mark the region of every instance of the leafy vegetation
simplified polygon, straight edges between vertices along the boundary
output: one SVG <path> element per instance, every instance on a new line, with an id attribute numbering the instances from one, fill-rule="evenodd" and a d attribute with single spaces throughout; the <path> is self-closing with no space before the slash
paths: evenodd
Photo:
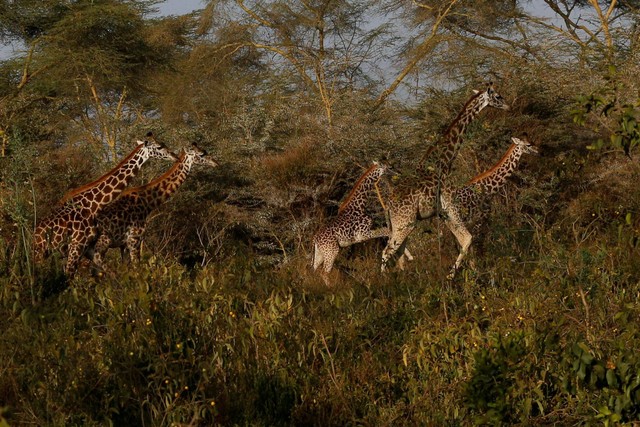
<path id="1" fill-rule="evenodd" d="M 640 328 L 640 195 L 638 162 L 638 10 L 635 2 L 545 1 L 536 12 L 525 2 L 270 2 L 212 1 L 192 15 L 165 17 L 149 15 L 157 1 L 38 1 L 0 2 L 0 37 L 25 47 L 0 65 L 0 425 L 506 425 L 612 425 L 640 422 Z M 410 173 L 476 88 L 491 79 L 511 106 L 510 112 L 488 111 L 469 127 L 449 182 L 458 186 L 497 162 L 512 137 L 528 133 L 541 155 L 525 157 L 512 180 L 493 201 L 486 229 L 456 280 L 445 279 L 459 249 L 439 218 L 420 224 L 408 241 L 415 258 L 405 271 L 378 272 L 383 241 L 372 241 L 341 251 L 331 289 L 311 269 L 311 235 L 337 211 L 341 200 L 372 159 L 390 163 L 396 174 Z M 94 275 L 86 264 L 71 282 L 63 276 L 61 255 L 36 265 L 30 248 L 34 223 L 50 212 L 64 193 L 108 171 L 149 130 L 176 151 L 194 141 L 211 152 L 221 165 L 217 169 L 195 170 L 175 196 L 149 219 L 141 264 L 133 267 L 109 252 L 106 271 Z M 134 185 L 144 184 L 167 169 L 166 163 L 151 161 L 143 167 Z M 382 207 L 370 206 L 382 225 Z M 386 195 L 394 176 L 380 186 Z"/>

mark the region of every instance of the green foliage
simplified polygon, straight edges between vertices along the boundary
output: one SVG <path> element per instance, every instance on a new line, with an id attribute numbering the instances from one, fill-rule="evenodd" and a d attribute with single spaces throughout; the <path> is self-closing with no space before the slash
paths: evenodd
<path id="1" fill-rule="evenodd" d="M 514 336 L 507 339 L 498 338 L 497 342 L 488 349 L 484 349 L 477 352 L 474 357 L 475 361 L 475 368 L 471 378 L 467 385 L 466 392 L 466 399 L 468 407 L 483 414 L 486 418 L 483 423 L 489 420 L 496 422 L 505 422 L 514 421 L 510 418 L 516 413 L 509 401 L 508 396 L 511 392 L 515 382 L 512 378 L 511 372 L 526 353 L 522 343 L 522 337 Z"/>
<path id="2" fill-rule="evenodd" d="M 626 422 L 637 420 L 640 413 L 640 361 L 636 351 L 627 347 L 623 342 L 636 342 L 639 336 L 636 322 L 632 320 L 638 313 L 637 306 L 628 304 L 614 315 L 615 326 L 614 331 L 620 335 L 616 342 L 617 346 L 612 348 L 608 357 L 597 357 L 585 343 L 579 342 L 573 345 L 570 353 L 567 357 L 571 363 L 571 370 L 573 375 L 565 377 L 563 381 L 563 389 L 572 394 L 581 394 L 580 385 L 584 385 L 597 393 L 600 401 L 597 418 L 602 420 L 607 426 L 619 421 Z"/>
<path id="3" fill-rule="evenodd" d="M 628 101 L 628 89 L 616 76 L 616 67 L 610 67 L 609 72 L 604 78 L 605 86 L 596 92 L 578 97 L 577 106 L 571 113 L 575 122 L 581 125 L 586 125 L 589 114 L 598 114 L 605 118 L 604 128 L 610 133 L 608 145 L 614 148 L 622 148 L 628 156 L 631 150 L 640 143 L 640 126 L 638 122 L 640 115 L 640 99 Z M 596 143 L 587 147 L 591 149 L 601 149 L 605 144 L 604 139 L 598 139 Z"/>
<path id="4" fill-rule="evenodd" d="M 388 24 L 371 30 L 365 21 L 381 11 L 371 2 L 297 4 L 283 2 L 247 3 L 268 20 L 258 24 L 249 15 L 223 14 L 222 2 L 210 2 L 198 33 L 194 17 L 150 18 L 144 13 L 153 1 L 0 2 L 1 35 L 26 39 L 33 51 L 2 62 L 0 133 L 5 155 L 0 163 L 0 425 L 470 425 L 474 424 L 573 425 L 639 421 L 638 297 L 640 222 L 640 168 L 620 156 L 594 156 L 582 148 L 601 145 L 631 150 L 637 143 L 636 64 L 611 74 L 600 89 L 592 87 L 592 65 L 544 62 L 544 55 L 574 58 L 520 23 L 518 2 L 456 3 L 430 46 L 421 44 L 431 22 L 447 9 L 433 1 L 424 6 L 387 4 L 420 31 L 399 42 L 388 34 Z M 336 286 L 328 290 L 310 270 L 310 237 L 336 210 L 345 194 L 372 160 L 388 161 L 397 173 L 410 173 L 428 145 L 445 129 L 471 93 L 490 74 L 502 77 L 495 82 L 512 106 L 511 113 L 487 111 L 469 127 L 450 182 L 460 185 L 501 158 L 511 137 L 526 132 L 540 145 L 541 157 L 527 158 L 490 208 L 483 252 L 468 258 L 476 263 L 451 283 L 444 278 L 458 250 L 439 218 L 417 227 L 408 244 L 416 258 L 405 271 L 379 275 L 380 241 L 342 250 L 335 267 Z M 109 254 L 106 272 L 93 278 L 85 267 L 71 283 L 64 279 L 59 256 L 33 266 L 29 237 L 34 224 L 69 189 L 100 175 L 149 129 L 176 151 L 193 141 L 213 152 L 222 165 L 211 171 L 195 170 L 174 198 L 150 217 L 141 265 L 132 267 Z M 404 80 L 406 93 L 372 111 L 387 77 L 379 73 L 396 42 L 415 60 L 414 83 Z M 166 165 L 151 160 L 138 175 L 137 186 L 166 170 Z M 249 42 L 272 43 L 270 49 L 290 49 L 288 60 L 268 49 L 245 45 Z M 575 107 L 564 102 L 586 93 Z"/>

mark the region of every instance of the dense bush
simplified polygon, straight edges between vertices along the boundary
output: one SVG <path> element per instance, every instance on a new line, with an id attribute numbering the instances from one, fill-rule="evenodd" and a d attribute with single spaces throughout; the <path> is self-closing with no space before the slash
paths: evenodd
<path id="1" fill-rule="evenodd" d="M 636 160 L 638 137 L 637 63 L 632 28 L 615 55 L 584 43 L 574 49 L 554 38 L 540 52 L 528 47 L 536 36 L 520 41 L 515 32 L 482 34 L 485 19 L 506 30 L 512 17 L 506 1 L 502 12 L 482 2 L 453 11 L 479 21 L 445 17 L 446 50 L 439 44 L 419 65 L 430 79 L 405 87 L 411 94 L 377 103 L 379 70 L 369 57 L 355 67 L 350 58 L 390 54 L 385 44 L 340 61 L 323 55 L 351 52 L 349 45 L 333 51 L 288 44 L 293 57 L 312 61 L 288 68 L 286 58 L 265 56 L 247 36 L 292 37 L 287 31 L 278 32 L 241 22 L 221 23 L 211 17 L 234 18 L 215 9 L 224 2 L 211 2 L 198 21 L 191 17 L 145 19 L 143 13 L 151 2 L 105 0 L 96 11 L 86 2 L 72 2 L 54 14 L 24 1 L 25 17 L 37 21 L 25 41 L 56 28 L 55 37 L 34 45 L 33 56 L 1 62 L 0 138 L 0 425 L 404 425 L 584 425 L 640 422 L 639 300 L 640 296 L 640 169 Z M 383 240 L 341 249 L 330 288 L 311 270 L 312 233 L 336 214 L 345 194 L 374 159 L 391 164 L 393 171 L 380 185 L 386 197 L 398 175 L 411 174 L 469 97 L 489 76 L 512 107 L 509 112 L 488 110 L 469 126 L 448 182 L 459 186 L 493 165 L 505 152 L 512 136 L 530 135 L 541 155 L 525 157 L 507 185 L 492 200 L 484 229 L 457 278 L 445 278 L 459 250 L 439 217 L 420 223 L 408 242 L 416 259 L 403 271 L 378 272 Z M 115 250 L 107 255 L 105 272 L 93 272 L 87 262 L 72 281 L 64 277 L 61 255 L 35 265 L 30 244 L 35 223 L 54 208 L 64 193 L 108 171 L 149 130 L 176 152 L 195 141 L 221 164 L 215 169 L 196 168 L 173 198 L 150 216 L 140 266 L 123 262 Z M 346 12 L 368 14 L 367 6 L 355 11 L 351 2 L 336 2 L 334 21 L 361 38 L 360 21 Z M 291 23 L 304 43 L 324 27 L 298 15 Z M 132 185 L 142 185 L 168 168 L 165 162 L 149 161 Z M 436 9 L 424 2 L 417 14 L 402 11 L 419 30 Z M 83 52 L 67 52 L 65 38 L 72 36 L 74 45 L 89 43 L 94 61 L 87 69 Z M 7 26 L 5 9 L 0 11 L 3 36 L 20 30 L 18 16 Z M 374 196 L 370 211 L 382 226 L 384 211 Z M 268 18 L 277 20 L 293 10 L 274 8 Z M 98 44 L 81 30 L 100 27 Z M 110 38 L 111 28 L 136 30 Z M 313 78 L 299 73 L 314 68 Z"/>
<path id="2" fill-rule="evenodd" d="M 364 422 L 374 424 L 564 423 L 590 419 L 637 420 L 640 363 L 629 343 L 638 341 L 636 273 L 633 260 L 639 253 L 622 242 L 612 254 L 593 247 L 569 254 L 558 246 L 550 248 L 549 259 L 496 262 L 477 276 L 469 270 L 453 285 L 441 280 L 436 260 L 418 260 L 409 272 L 382 277 L 376 273 L 376 257 L 354 258 L 349 275 L 337 289 L 328 290 L 309 274 L 303 261 L 275 270 L 261 268 L 250 258 L 190 270 L 154 257 L 137 270 L 115 272 L 96 280 L 79 279 L 61 292 L 32 301 L 29 285 L 3 275 L 2 366 L 0 393 L 9 422 L 45 425 L 100 425 L 106 423 L 137 425 L 189 424 L 342 425 Z"/>

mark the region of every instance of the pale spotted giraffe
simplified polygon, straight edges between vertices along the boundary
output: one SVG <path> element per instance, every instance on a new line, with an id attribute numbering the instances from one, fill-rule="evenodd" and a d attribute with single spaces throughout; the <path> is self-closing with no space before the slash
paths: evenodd
<path id="1" fill-rule="evenodd" d="M 212 167 L 218 166 L 217 162 L 203 150 L 194 144 L 189 148 L 184 150 L 179 159 L 170 169 L 144 186 L 129 189 L 123 192 L 119 198 L 104 209 L 96 218 L 96 230 L 99 237 L 87 252 L 87 256 L 91 258 L 96 266 L 102 268 L 103 258 L 109 248 L 120 248 L 124 258 L 125 247 L 129 252 L 131 262 L 138 262 L 142 238 L 149 215 L 167 201 L 185 181 L 193 165 L 200 164 Z"/>
<path id="2" fill-rule="evenodd" d="M 486 206 L 480 206 L 487 202 L 489 197 L 503 188 L 509 178 L 517 168 L 523 154 L 537 154 L 538 150 L 529 140 L 527 136 L 521 139 L 513 137 L 511 145 L 503 156 L 494 166 L 470 180 L 466 185 L 453 191 L 447 191 L 443 192 L 441 200 L 443 208 L 446 213 L 445 224 L 454 235 L 460 247 L 460 251 L 449 277 L 453 277 L 460 266 L 470 247 L 473 237 L 465 223 L 473 218 L 478 229 L 487 215 Z"/>
<path id="3" fill-rule="evenodd" d="M 388 236 L 388 229 L 384 227 L 372 231 L 373 220 L 371 216 L 367 214 L 366 207 L 371 191 L 374 187 L 378 197 L 381 197 L 377 185 L 382 176 L 388 170 L 387 166 L 374 161 L 357 181 L 348 195 L 338 210 L 338 216 L 317 231 L 313 238 L 314 247 L 313 264 L 314 271 L 323 266 L 321 273 L 326 284 L 330 285 L 328 276 L 341 247 L 345 247 L 371 239 Z M 407 253 L 407 257 L 411 257 L 411 253 Z"/>
<path id="4" fill-rule="evenodd" d="M 484 108 L 491 107 L 508 110 L 508 106 L 501 95 L 496 92 L 490 82 L 485 90 L 477 92 L 468 100 L 461 111 L 445 132 L 441 140 L 429 149 L 423 159 L 431 161 L 429 165 L 421 164 L 416 174 L 403 180 L 394 190 L 388 204 L 387 211 L 387 221 L 391 232 L 386 246 L 383 252 L 381 270 L 385 271 L 389 260 L 398 250 L 405 247 L 407 238 L 415 227 L 417 220 L 430 218 L 443 208 L 439 202 L 440 196 L 445 187 L 447 178 L 450 173 L 452 163 L 456 156 L 463 141 L 462 137 L 468 124 L 473 121 Z"/>
<path id="5" fill-rule="evenodd" d="M 177 157 L 164 146 L 156 141 L 150 132 L 144 141 L 138 141 L 135 149 L 116 166 L 98 179 L 90 183 L 69 192 L 61 199 L 61 205 L 48 216 L 38 223 L 35 229 L 33 242 L 36 261 L 40 261 L 55 249 L 68 254 L 64 272 L 71 278 L 75 274 L 79 261 L 85 250 L 87 245 L 95 235 L 94 222 L 95 216 L 121 193 L 138 172 L 140 168 L 148 159 L 152 157 L 176 161 Z"/>

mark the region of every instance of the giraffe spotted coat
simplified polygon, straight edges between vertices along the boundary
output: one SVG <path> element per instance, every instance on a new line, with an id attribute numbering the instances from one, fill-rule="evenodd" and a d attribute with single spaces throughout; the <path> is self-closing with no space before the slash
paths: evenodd
<path id="1" fill-rule="evenodd" d="M 338 215 L 316 233 L 313 238 L 314 247 L 313 266 L 314 271 L 323 266 L 321 273 L 326 283 L 329 284 L 328 276 L 341 247 L 345 247 L 371 239 L 388 236 L 388 228 L 383 228 L 372 230 L 373 219 L 366 211 L 366 205 L 371 191 L 377 184 L 387 170 L 386 166 L 375 161 L 363 174 L 356 183 L 338 211 Z"/>
<path id="2" fill-rule="evenodd" d="M 87 254 L 97 267 L 102 267 L 104 256 L 109 248 L 120 248 L 122 256 L 127 249 L 132 262 L 139 261 L 141 243 L 149 215 L 169 199 L 185 181 L 194 164 L 200 164 L 212 167 L 218 166 L 217 162 L 203 150 L 194 144 L 189 148 L 184 150 L 180 157 L 169 170 L 144 186 L 128 189 L 114 202 L 105 208 L 96 218 L 96 229 L 98 237 L 94 244 L 89 247 Z"/>
<path id="3" fill-rule="evenodd" d="M 38 223 L 34 232 L 34 253 L 36 261 L 41 261 L 53 251 L 57 250 L 67 255 L 65 272 L 70 278 L 74 275 L 81 257 L 86 249 L 87 244 L 95 237 L 94 219 L 97 214 L 120 194 L 134 177 L 145 162 L 152 157 L 170 160 L 174 160 L 178 158 L 164 146 L 156 141 L 150 132 L 144 141 L 137 141 L 137 147 L 115 167 L 103 176 L 92 182 L 69 192 L 61 200 L 61 205 L 48 216 Z"/>
<path id="4" fill-rule="evenodd" d="M 383 251 L 381 270 L 385 272 L 389 260 L 400 248 L 405 248 L 407 238 L 414 229 L 418 220 L 431 218 L 441 210 L 446 210 L 446 206 L 441 206 L 440 196 L 446 187 L 446 180 L 450 172 L 452 164 L 463 142 L 462 137 L 468 124 L 474 120 L 485 107 L 490 107 L 508 110 L 508 106 L 501 95 L 494 90 L 493 85 L 489 84 L 485 90 L 475 93 L 467 102 L 461 111 L 448 128 L 439 142 L 432 146 L 423 157 L 423 161 L 431 161 L 429 165 L 422 164 L 416 172 L 415 176 L 410 177 L 396 187 L 388 204 L 387 214 L 390 233 L 387 245 Z"/>
<path id="5" fill-rule="evenodd" d="M 531 144 L 526 136 L 521 139 L 513 137 L 511 145 L 501 159 L 491 168 L 475 177 L 465 185 L 453 191 L 445 191 L 442 195 L 441 203 L 446 213 L 445 224 L 454 235 L 460 247 L 460 252 L 449 276 L 453 277 L 467 253 L 474 238 L 465 223 L 474 217 L 476 224 L 475 230 L 478 230 L 487 214 L 485 204 L 491 195 L 495 194 L 506 184 L 507 180 L 517 168 L 523 154 L 538 154 L 537 148 Z"/>

